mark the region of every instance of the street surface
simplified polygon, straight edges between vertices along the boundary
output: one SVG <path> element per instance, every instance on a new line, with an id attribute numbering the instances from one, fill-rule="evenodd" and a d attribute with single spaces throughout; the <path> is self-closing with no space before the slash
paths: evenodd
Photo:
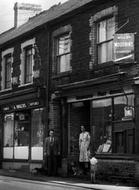
<path id="1" fill-rule="evenodd" d="M 52 190 L 83 190 L 87 189 L 96 190 L 137 190 L 137 188 L 120 186 L 109 185 L 97 184 L 93 184 L 77 183 L 70 181 L 72 182 L 61 181 L 57 180 L 57 181 L 50 180 L 45 182 L 43 182 L 32 180 L 28 180 L 12 177 L 10 177 L 0 176 L 0 190 Z"/>
<path id="2" fill-rule="evenodd" d="M 43 182 L 28 180 L 21 179 L 17 178 L 9 177 L 0 176 L 0 190 L 52 190 L 50 189 L 55 190 L 85 190 L 85 188 L 69 186 L 67 185 L 54 183 L 52 182 Z"/>

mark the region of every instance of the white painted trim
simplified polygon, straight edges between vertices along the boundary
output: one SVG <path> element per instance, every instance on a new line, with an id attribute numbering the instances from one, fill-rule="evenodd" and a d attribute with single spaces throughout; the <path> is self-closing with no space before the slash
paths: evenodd
<path id="1" fill-rule="evenodd" d="M 21 44 L 21 49 L 23 49 L 28 46 L 31 45 L 35 44 L 35 40 L 36 42 L 35 38 L 33 38 L 29 40 L 24 42 L 24 43 Z"/>

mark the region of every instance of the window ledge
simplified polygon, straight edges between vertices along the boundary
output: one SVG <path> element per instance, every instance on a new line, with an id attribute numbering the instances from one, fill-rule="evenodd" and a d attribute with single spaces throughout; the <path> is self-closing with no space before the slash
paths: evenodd
<path id="1" fill-rule="evenodd" d="M 117 63 L 119 62 L 109 61 L 110 62 L 99 63 L 101 64 L 95 63 L 92 68 L 92 69 L 89 70 L 97 70 L 110 67 L 115 66 L 124 66 L 127 65 L 125 66 L 129 65 L 138 64 L 135 62 L 128 62 L 127 63 L 125 62 L 126 63 L 122 62 Z"/>
<path id="2" fill-rule="evenodd" d="M 133 160 L 134 159 L 136 155 L 134 154 L 130 154 L 122 153 L 124 154 L 114 153 L 96 153 L 96 157 L 99 159 L 106 159 L 104 158 L 109 159 L 114 159 L 121 160 L 119 159 L 126 160 Z"/>
<path id="3" fill-rule="evenodd" d="M 121 120 L 117 120 L 111 121 L 114 123 L 119 123 L 123 122 L 121 123 L 126 122 L 134 122 L 134 117 L 130 118 L 129 118 Z"/>
<path id="4" fill-rule="evenodd" d="M 5 92 L 13 90 L 11 89 L 13 88 L 9 88 L 7 89 L 2 89 L 0 92 Z"/>
<path id="5" fill-rule="evenodd" d="M 108 61 L 110 62 L 106 62 L 98 64 L 99 63 L 95 64 L 94 65 L 92 69 L 93 70 L 98 70 L 102 68 L 114 66 L 116 64 L 112 61 Z"/>
<path id="6" fill-rule="evenodd" d="M 19 87 L 24 87 L 28 86 L 33 85 L 33 82 L 25 84 L 21 84 L 17 87 L 21 88 Z"/>
<path id="7" fill-rule="evenodd" d="M 73 71 L 69 71 L 60 73 L 57 74 L 52 76 L 52 79 L 56 79 L 65 77 L 69 76 L 72 72 Z"/>

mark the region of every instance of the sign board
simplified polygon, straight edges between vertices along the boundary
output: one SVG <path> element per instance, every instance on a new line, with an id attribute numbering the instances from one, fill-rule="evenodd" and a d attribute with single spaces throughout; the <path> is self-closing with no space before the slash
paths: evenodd
<path id="1" fill-rule="evenodd" d="M 134 62 L 134 35 L 136 34 L 132 33 L 124 33 L 122 34 L 115 34 L 114 37 L 114 44 L 113 42 L 114 50 L 114 62 L 118 62 L 127 63 Z"/>
<path id="2" fill-rule="evenodd" d="M 31 108 L 37 107 L 42 105 L 40 101 L 38 100 L 39 101 L 35 100 L 37 101 L 28 102 L 19 104 L 11 104 L 6 106 L 2 108 L 4 112 L 14 110 L 18 110 L 22 109 Z"/>

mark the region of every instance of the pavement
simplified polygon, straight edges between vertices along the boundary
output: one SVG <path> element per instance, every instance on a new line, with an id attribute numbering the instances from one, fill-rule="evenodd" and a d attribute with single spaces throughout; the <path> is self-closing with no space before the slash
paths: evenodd
<path id="1" fill-rule="evenodd" d="M 138 188 L 136 187 L 125 185 L 120 184 L 116 183 L 114 184 L 106 182 L 101 183 L 103 182 L 98 181 L 94 184 L 92 184 L 89 180 L 76 178 L 66 177 L 49 177 L 45 175 L 33 173 L 22 171 L 16 170 L 12 170 L 0 169 L 0 176 L 3 176 L 14 177 L 28 180 L 32 180 L 44 182 L 56 183 L 54 184 L 65 185 L 69 186 L 82 187 L 87 189 L 102 190 L 137 190 Z"/>

